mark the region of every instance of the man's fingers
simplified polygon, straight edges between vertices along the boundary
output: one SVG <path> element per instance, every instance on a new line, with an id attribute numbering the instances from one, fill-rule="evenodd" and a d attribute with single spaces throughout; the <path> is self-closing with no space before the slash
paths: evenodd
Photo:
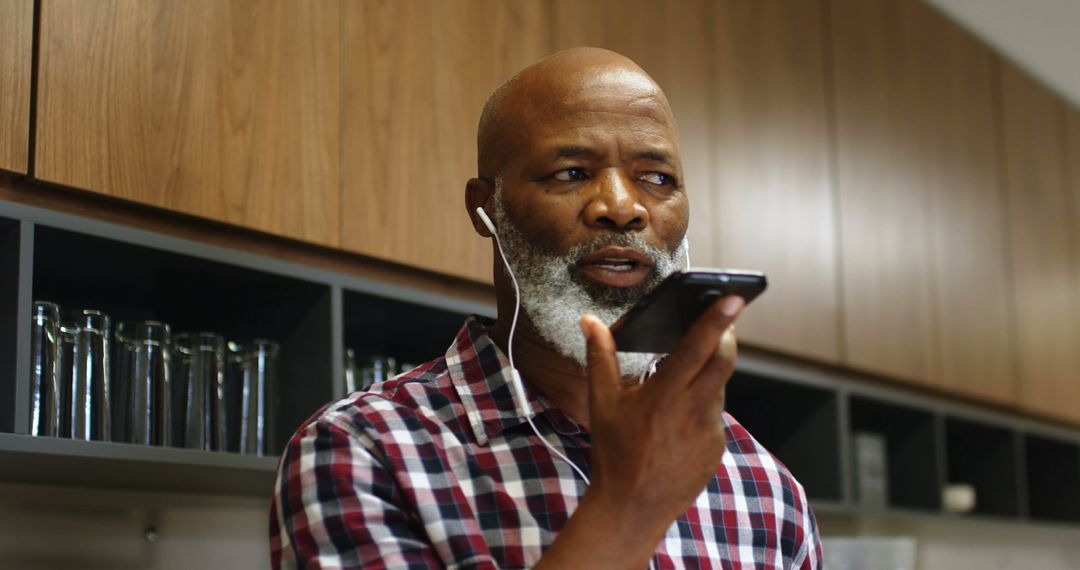
<path id="1" fill-rule="evenodd" d="M 737 345 L 734 325 L 730 325 L 721 336 L 719 350 L 721 358 L 729 362 L 733 365 L 737 357 Z"/>
<path id="2" fill-rule="evenodd" d="M 722 335 L 713 357 L 709 361 L 701 371 L 692 385 L 691 389 L 697 393 L 697 397 L 714 401 L 719 397 L 722 405 L 723 390 L 734 372 L 737 355 L 737 345 L 733 326 L 729 326 Z"/>
<path id="3" fill-rule="evenodd" d="M 741 297 L 729 295 L 713 303 L 698 319 L 681 339 L 676 349 L 668 357 L 657 375 L 656 382 L 663 383 L 688 384 L 709 361 L 716 355 L 719 342 L 723 333 L 734 321 L 745 305 L 745 301 Z"/>
<path id="4" fill-rule="evenodd" d="M 621 378 L 616 353 L 616 347 L 614 339 L 608 327 L 596 317 L 587 313 L 580 318 L 579 323 L 586 341 L 587 357 L 587 372 L 590 385 L 590 398 L 598 398 L 605 401 L 617 394 L 621 384 Z"/>

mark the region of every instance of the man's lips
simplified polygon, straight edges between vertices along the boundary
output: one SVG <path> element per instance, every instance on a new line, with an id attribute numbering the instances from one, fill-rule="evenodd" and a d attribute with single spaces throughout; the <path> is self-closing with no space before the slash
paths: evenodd
<path id="1" fill-rule="evenodd" d="M 631 248 L 608 246 L 585 256 L 576 264 L 583 277 L 590 281 L 604 286 L 621 288 L 632 287 L 642 282 L 652 271 L 653 265 L 649 258 L 637 250 Z"/>

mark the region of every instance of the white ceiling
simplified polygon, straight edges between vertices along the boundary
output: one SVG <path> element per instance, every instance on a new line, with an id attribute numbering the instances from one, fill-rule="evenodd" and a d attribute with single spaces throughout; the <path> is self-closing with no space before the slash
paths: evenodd
<path id="1" fill-rule="evenodd" d="M 925 0 L 980 37 L 1076 106 L 1080 107 L 1080 0 Z"/>

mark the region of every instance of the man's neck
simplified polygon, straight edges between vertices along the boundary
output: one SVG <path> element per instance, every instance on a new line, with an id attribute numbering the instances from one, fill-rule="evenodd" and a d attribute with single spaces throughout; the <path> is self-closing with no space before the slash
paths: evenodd
<path id="1" fill-rule="evenodd" d="M 514 331 L 513 362 L 526 383 L 538 390 L 560 410 L 583 428 L 588 429 L 589 422 L 588 403 L 589 383 L 585 372 L 576 361 L 559 353 L 535 331 L 534 327 L 524 318 L 520 318 Z M 510 319 L 499 319 L 490 331 L 490 336 L 503 352 L 508 354 L 508 341 L 510 325 Z"/>

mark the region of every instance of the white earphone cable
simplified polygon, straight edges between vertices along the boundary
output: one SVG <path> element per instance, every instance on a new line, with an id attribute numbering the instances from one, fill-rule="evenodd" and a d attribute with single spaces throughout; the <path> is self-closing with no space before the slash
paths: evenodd
<path id="1" fill-rule="evenodd" d="M 521 303 L 520 289 L 512 268 L 507 259 L 497 233 L 492 224 L 489 226 L 497 245 L 500 255 L 514 286 L 515 296 L 515 308 L 510 330 L 507 349 L 513 381 L 512 389 L 515 395 L 515 401 L 519 401 L 520 411 L 524 412 L 527 421 L 535 434 L 550 451 L 569 465 L 584 481 L 588 485 L 590 481 L 587 475 L 571 460 L 563 453 L 550 444 L 538 429 L 532 418 L 534 414 L 528 402 L 524 387 L 523 380 L 514 362 L 513 351 L 513 340 L 519 315 Z M 487 222 L 486 216 L 482 216 Z"/>
<path id="2" fill-rule="evenodd" d="M 488 217 L 482 208 L 477 208 L 477 213 L 491 232 L 498 248 L 500 256 L 513 284 L 515 293 L 515 308 L 508 339 L 507 354 L 510 365 L 512 377 L 512 383 L 511 387 L 515 400 L 519 405 L 519 411 L 523 411 L 528 422 L 533 432 L 549 450 L 572 468 L 582 479 L 587 485 L 591 484 L 589 477 L 571 460 L 563 453 L 557 449 L 541 434 L 532 418 L 534 414 L 529 404 L 524 388 L 523 380 L 514 363 L 513 350 L 513 340 L 521 305 L 521 298 L 520 289 L 514 272 L 508 261 L 494 225 Z M 639 383 L 644 382 L 649 375 L 655 373 L 659 358 L 654 358 L 650 364 L 649 369 L 642 373 L 639 379 Z M 684 236 L 684 249 L 687 271 L 690 267 L 689 242 Z M 656 566 L 654 558 L 650 557 L 649 568 L 653 570 Z"/>

